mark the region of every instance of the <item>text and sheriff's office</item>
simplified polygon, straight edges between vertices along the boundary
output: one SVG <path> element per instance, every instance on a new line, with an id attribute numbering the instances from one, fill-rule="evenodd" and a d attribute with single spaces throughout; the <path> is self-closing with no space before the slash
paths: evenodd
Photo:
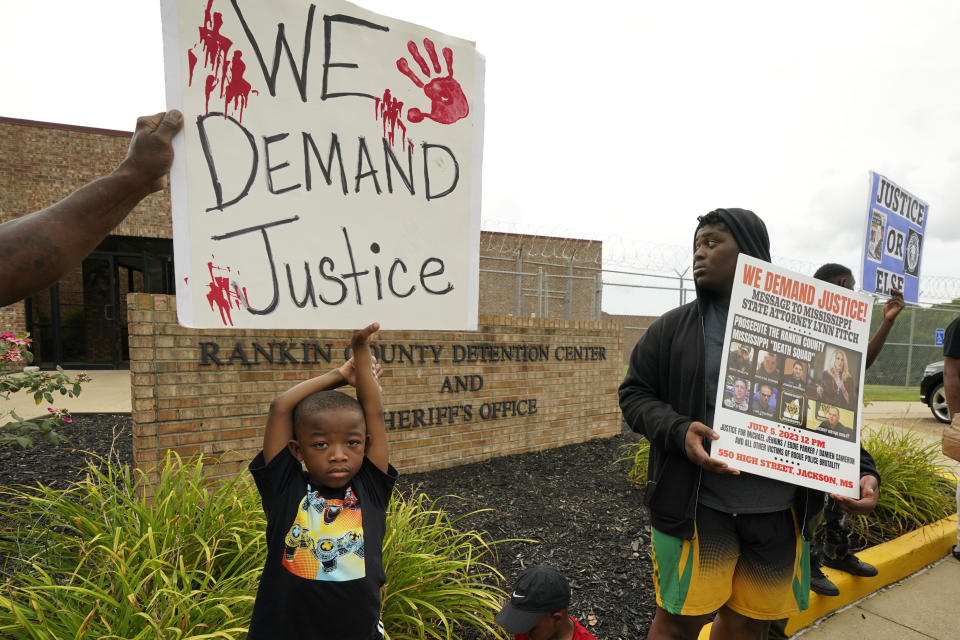
<path id="1" fill-rule="evenodd" d="M 550 344 L 428 343 L 374 343 L 372 348 L 378 360 L 386 367 L 450 363 L 457 364 L 562 363 L 607 361 L 607 348 L 603 345 Z M 484 391 L 485 379 L 483 373 L 445 374 L 436 391 L 442 401 L 426 406 L 389 410 L 383 413 L 388 430 L 398 430 L 511 418 L 524 418 L 535 416 L 538 411 L 538 399 L 534 397 L 519 398 L 513 397 L 484 399 L 477 402 L 458 401 L 462 397 Z M 212 340 L 198 342 L 200 365 L 206 367 L 306 366 L 333 365 L 335 359 L 349 360 L 351 345 L 337 346 L 330 342 L 300 341 L 237 342 L 227 345 Z"/>

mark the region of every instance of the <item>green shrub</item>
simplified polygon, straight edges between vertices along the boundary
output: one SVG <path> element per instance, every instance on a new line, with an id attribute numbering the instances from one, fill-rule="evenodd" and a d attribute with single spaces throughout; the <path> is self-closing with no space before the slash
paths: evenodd
<path id="1" fill-rule="evenodd" d="M 36 404 L 54 403 L 54 393 L 73 398 L 81 393 L 83 383 L 91 381 L 88 375 L 81 372 L 71 379 L 59 365 L 55 371 L 40 371 L 38 367 L 32 367 L 21 370 L 8 368 L 8 363 L 29 364 L 33 363 L 33 355 L 27 348 L 31 341 L 28 334 L 19 337 L 8 330 L 0 333 L 0 398 L 7 399 L 20 392 L 32 395 Z M 25 420 L 12 410 L 0 410 L 0 446 L 10 446 L 16 448 L 32 448 L 38 439 L 56 447 L 64 438 L 55 430 L 65 422 L 72 422 L 68 410 L 48 408 L 46 417 Z"/>
<path id="2" fill-rule="evenodd" d="M 508 597 L 498 586 L 503 583 L 503 576 L 486 561 L 493 559 L 495 542 L 486 541 L 484 534 L 473 531 L 460 531 L 458 525 L 473 513 L 454 520 L 422 493 L 408 500 L 395 491 L 388 515 L 383 557 L 387 583 L 383 598 L 383 619 L 387 640 L 453 639 L 461 637 L 463 630 L 470 628 L 488 637 L 502 637 L 502 630 L 493 623 L 493 616 Z"/>
<path id="3" fill-rule="evenodd" d="M 636 489 L 641 489 L 645 487 L 647 480 L 647 471 L 649 458 L 650 444 L 648 440 L 644 438 L 637 441 L 621 445 L 618 450 L 620 456 L 614 464 L 627 461 L 631 465 L 626 477 L 628 482 Z"/>
<path id="4" fill-rule="evenodd" d="M 0 490 L 0 508 L 7 512 L 0 552 L 6 558 L 0 601 L 0 637 L 12 639 L 93 638 L 236 638 L 245 631 L 265 553 L 263 516 L 256 493 L 242 474 L 210 490 L 202 460 L 185 464 L 169 455 L 162 467 L 153 500 L 144 496 L 148 482 L 142 471 L 112 465 L 88 466 L 85 478 L 64 491 L 41 487 Z"/>
<path id="5" fill-rule="evenodd" d="M 863 446 L 873 456 L 881 477 L 881 489 L 876 509 L 869 515 L 851 517 L 853 539 L 859 547 L 872 545 L 889 540 L 947 517 L 956 512 L 955 495 L 955 481 L 948 473 L 949 469 L 940 461 L 940 442 L 928 443 L 913 431 L 884 427 L 864 434 Z"/>
<path id="6" fill-rule="evenodd" d="M 70 638 L 202 639 L 207 638 L 239 639 L 245 635 L 265 555 L 265 521 L 257 493 L 246 473 L 212 486 L 202 461 L 183 462 L 173 454 L 164 460 L 152 498 L 145 497 L 148 480 L 140 471 L 105 463 L 88 467 L 85 478 L 67 489 L 31 488 L 0 488 L 0 638 L 12 640 Z M 391 640 L 414 638 L 453 638 L 460 629 L 471 628 L 494 633 L 492 618 L 504 595 L 497 587 L 503 578 L 485 562 L 495 546 L 478 533 L 456 531 L 457 524 L 420 494 L 407 502 L 397 491 L 388 510 L 384 557 L 388 583 L 383 595 L 385 628 Z"/>

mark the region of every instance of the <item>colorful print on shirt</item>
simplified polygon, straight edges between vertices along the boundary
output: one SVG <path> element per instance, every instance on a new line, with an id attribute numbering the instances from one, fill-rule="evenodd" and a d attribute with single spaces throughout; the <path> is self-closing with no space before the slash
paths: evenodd
<path id="1" fill-rule="evenodd" d="M 285 546 L 282 564 L 292 573 L 303 578 L 324 581 L 345 582 L 365 577 L 364 544 L 361 508 L 352 487 L 348 486 L 343 499 L 328 499 L 312 489 L 308 482 L 306 495 L 300 505 L 295 519 L 285 537 Z"/>

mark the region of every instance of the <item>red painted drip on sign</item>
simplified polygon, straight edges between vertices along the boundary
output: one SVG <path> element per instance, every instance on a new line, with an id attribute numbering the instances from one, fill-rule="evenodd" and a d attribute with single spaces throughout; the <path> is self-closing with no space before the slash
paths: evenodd
<path id="1" fill-rule="evenodd" d="M 220 33 L 223 22 L 223 18 L 221 13 L 217 12 L 213 14 L 213 24 L 211 29 L 207 26 L 199 27 L 199 31 L 201 44 L 205 54 L 204 62 L 204 66 L 210 68 L 215 72 L 219 69 L 221 64 L 225 63 L 227 55 L 232 45 L 232 41 L 228 38 Z"/>
<path id="2" fill-rule="evenodd" d="M 230 67 L 229 72 L 230 78 L 223 90 L 225 99 L 224 114 L 225 118 L 229 112 L 231 100 L 233 101 L 233 109 L 239 108 L 239 114 L 238 119 L 242 122 L 243 114 L 243 110 L 247 103 L 250 93 L 258 94 L 244 78 L 245 68 L 245 64 L 242 59 L 241 51 L 238 50 L 233 52 L 233 57 L 229 65 Z"/>
<path id="3" fill-rule="evenodd" d="M 211 26 L 212 24 L 211 14 L 212 10 L 213 0 L 208 0 L 204 13 L 204 22 L 203 27 L 207 28 Z"/>
<path id="4" fill-rule="evenodd" d="M 207 79 L 206 77 L 204 92 L 205 90 L 205 112 L 209 114 L 209 102 L 210 96 L 213 90 L 217 85 L 216 77 L 212 74 L 208 74 Z"/>
<path id="5" fill-rule="evenodd" d="M 244 288 L 242 294 L 238 286 L 230 281 L 230 277 L 214 275 L 214 271 L 230 273 L 232 268 L 215 266 L 212 261 L 207 263 L 211 281 L 207 284 L 208 290 L 206 297 L 211 309 L 216 305 L 224 326 L 233 326 L 232 315 L 232 309 L 234 305 L 238 310 L 242 308 L 242 304 L 247 304 L 246 288 Z"/>
<path id="6" fill-rule="evenodd" d="M 392 96 L 389 89 L 385 89 L 382 100 L 377 99 L 376 103 L 378 107 L 378 117 L 382 120 L 383 132 L 392 148 L 395 141 L 395 131 L 398 126 L 402 130 L 402 140 L 401 149 L 404 149 L 406 144 L 406 128 L 401 119 L 403 107 L 403 103 Z M 389 123 L 389 132 L 386 130 Z"/>
<path id="7" fill-rule="evenodd" d="M 228 116 L 231 108 L 238 113 L 238 120 L 242 119 L 250 94 L 259 95 L 244 76 L 246 66 L 241 57 L 243 53 L 238 49 L 233 50 L 231 56 L 232 40 L 222 33 L 224 22 L 223 13 L 213 11 L 214 0 L 206 0 L 202 26 L 197 26 L 200 37 L 200 45 L 204 53 L 203 60 L 203 67 L 207 72 L 203 88 L 205 96 L 205 111 L 209 113 L 209 102 L 215 88 L 219 85 L 219 98 L 224 99 L 224 118 Z M 187 53 L 190 71 L 188 85 L 192 86 L 194 71 L 198 58 L 192 47 Z"/>
<path id="8" fill-rule="evenodd" d="M 194 69 L 198 60 L 196 55 L 191 48 L 187 53 L 188 55 L 189 77 L 188 85 L 192 86 L 192 81 L 193 77 Z"/>

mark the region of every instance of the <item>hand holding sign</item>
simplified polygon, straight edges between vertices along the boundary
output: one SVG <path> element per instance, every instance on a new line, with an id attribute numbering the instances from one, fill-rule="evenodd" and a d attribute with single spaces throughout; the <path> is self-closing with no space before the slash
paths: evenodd
<path id="1" fill-rule="evenodd" d="M 891 296 L 884 305 L 883 314 L 883 319 L 892 323 L 905 306 L 905 302 L 901 290 L 894 287 L 891 292 Z"/>
<path id="2" fill-rule="evenodd" d="M 164 178 L 173 160 L 172 138 L 181 130 L 183 119 L 180 110 L 171 110 L 167 112 L 138 118 L 135 131 L 131 140 L 127 155 L 120 167 L 120 171 L 128 173 L 148 185 L 150 192 L 159 191 L 164 187 Z"/>
<path id="3" fill-rule="evenodd" d="M 865 475 L 860 478 L 860 499 L 854 499 L 836 494 L 830 494 L 830 496 L 837 504 L 840 508 L 849 513 L 863 515 L 871 513 L 876 506 L 879 495 L 879 485 L 876 477 L 872 475 Z"/>
<path id="4" fill-rule="evenodd" d="M 409 109 L 407 115 L 409 121 L 415 123 L 421 122 L 425 117 L 442 124 L 450 124 L 465 117 L 470 112 L 466 97 L 460 85 L 453 77 L 453 54 L 450 48 L 445 47 L 442 51 L 447 69 L 447 76 L 434 78 L 425 85 L 412 70 L 405 58 L 398 58 L 396 67 L 414 82 L 418 87 L 423 88 L 425 94 L 431 101 L 431 113 L 424 113 L 416 108 Z M 431 71 L 414 41 L 409 41 L 407 47 L 413 59 L 427 78 L 431 77 Z M 440 73 L 441 69 L 434 44 L 429 38 L 424 38 L 423 44 L 431 60 L 434 73 Z"/>

